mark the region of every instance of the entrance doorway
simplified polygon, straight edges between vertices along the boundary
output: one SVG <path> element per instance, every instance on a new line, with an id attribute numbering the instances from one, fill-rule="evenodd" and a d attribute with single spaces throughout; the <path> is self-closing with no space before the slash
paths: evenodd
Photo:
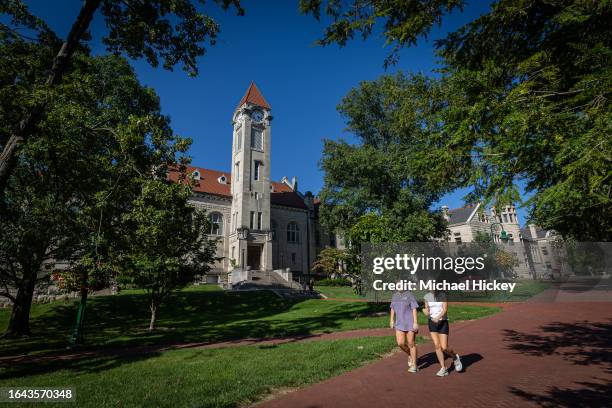
<path id="1" fill-rule="evenodd" d="M 251 270 L 260 270 L 261 264 L 261 258 L 263 247 L 262 245 L 258 245 L 252 244 L 254 245 L 248 245 L 247 254 L 247 266 L 251 266 Z"/>

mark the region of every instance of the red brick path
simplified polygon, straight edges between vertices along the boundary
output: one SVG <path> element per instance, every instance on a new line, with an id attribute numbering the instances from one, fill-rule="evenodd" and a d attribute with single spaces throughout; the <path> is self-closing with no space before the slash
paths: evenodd
<path id="1" fill-rule="evenodd" d="M 484 319 L 451 326 L 450 344 L 464 357 L 465 373 L 451 372 L 449 376 L 440 379 L 434 375 L 438 369 L 431 342 L 419 348 L 421 371 L 416 374 L 406 373 L 406 356 L 400 353 L 310 387 L 283 395 L 259 405 L 266 408 L 279 407 L 335 407 L 444 407 L 520 407 L 524 406 L 563 407 L 595 407 L 612 406 L 612 302 L 528 302 L 513 305 L 497 315 Z"/>

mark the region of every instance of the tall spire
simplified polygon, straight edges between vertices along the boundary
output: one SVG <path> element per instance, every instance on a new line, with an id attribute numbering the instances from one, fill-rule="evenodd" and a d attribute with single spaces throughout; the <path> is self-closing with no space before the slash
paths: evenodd
<path id="1" fill-rule="evenodd" d="M 253 81 L 251 83 L 245 94 L 242 98 L 237 107 L 241 107 L 243 104 L 248 103 L 267 109 L 271 109 L 270 105 L 267 102 Z"/>

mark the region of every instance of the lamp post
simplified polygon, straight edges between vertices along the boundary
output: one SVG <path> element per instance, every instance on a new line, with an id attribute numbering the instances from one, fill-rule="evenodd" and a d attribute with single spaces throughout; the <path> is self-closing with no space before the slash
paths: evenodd
<path id="1" fill-rule="evenodd" d="M 498 222 L 493 222 L 490 227 L 491 231 L 491 236 L 493 239 L 495 235 L 494 228 L 497 224 L 501 227 L 501 231 L 499 237 L 500 238 L 502 242 L 506 243 L 507 242 L 509 238 L 507 233 L 504 229 L 503 224 L 502 224 Z"/>

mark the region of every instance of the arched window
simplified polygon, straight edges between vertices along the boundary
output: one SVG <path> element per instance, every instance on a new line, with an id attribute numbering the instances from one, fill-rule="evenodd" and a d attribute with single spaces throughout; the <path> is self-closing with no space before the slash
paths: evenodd
<path id="1" fill-rule="evenodd" d="M 272 239 L 275 240 L 277 239 L 277 235 L 276 237 L 277 231 L 277 224 L 275 220 L 271 220 L 271 225 Z"/>
<path id="2" fill-rule="evenodd" d="M 287 241 L 290 243 L 299 243 L 299 228 L 298 224 L 294 222 L 290 222 L 287 226 Z"/>
<path id="3" fill-rule="evenodd" d="M 223 215 L 217 212 L 214 212 L 209 215 L 210 227 L 210 234 L 213 235 L 222 235 L 223 233 Z"/>

